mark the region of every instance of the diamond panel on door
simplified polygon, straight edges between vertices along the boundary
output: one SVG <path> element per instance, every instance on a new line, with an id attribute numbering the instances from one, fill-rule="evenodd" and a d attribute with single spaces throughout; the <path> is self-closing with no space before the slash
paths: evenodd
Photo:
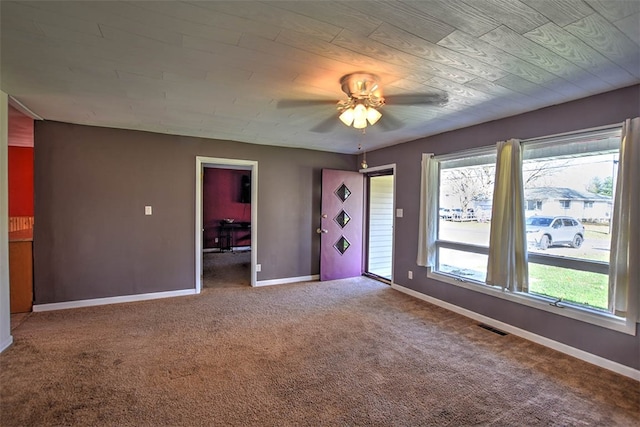
<path id="1" fill-rule="evenodd" d="M 344 228 L 350 220 L 352 218 L 343 210 L 341 210 L 341 211 L 334 219 L 338 225 L 342 228 Z"/>
<path id="2" fill-rule="evenodd" d="M 334 245 L 335 248 L 343 255 L 346 251 L 351 245 L 347 239 L 343 236 L 341 236 L 341 237 Z"/>
<path id="3" fill-rule="evenodd" d="M 342 185 L 334 192 L 339 199 L 344 203 L 349 197 L 351 195 L 351 191 L 348 188 L 343 182 Z"/>

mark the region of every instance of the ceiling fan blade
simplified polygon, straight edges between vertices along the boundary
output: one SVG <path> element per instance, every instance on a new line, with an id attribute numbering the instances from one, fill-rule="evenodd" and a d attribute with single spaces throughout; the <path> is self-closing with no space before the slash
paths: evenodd
<path id="1" fill-rule="evenodd" d="M 417 94 L 395 95 L 385 96 L 385 103 L 395 105 L 443 105 L 447 103 L 448 99 L 447 94 L 431 93 L 415 93 Z"/>
<path id="2" fill-rule="evenodd" d="M 380 127 L 384 131 L 391 131 L 396 130 L 402 127 L 404 123 L 392 114 L 389 113 L 388 110 L 382 111 L 382 116 L 376 125 Z"/>
<path id="3" fill-rule="evenodd" d="M 337 117 L 332 115 L 328 118 L 324 120 L 312 128 L 311 127 L 310 131 L 320 133 L 326 133 L 331 131 L 340 123 Z"/>
<path id="4" fill-rule="evenodd" d="M 308 99 L 282 99 L 277 102 L 277 108 L 293 108 L 306 107 L 320 105 L 336 105 L 338 101 L 334 100 Z"/>

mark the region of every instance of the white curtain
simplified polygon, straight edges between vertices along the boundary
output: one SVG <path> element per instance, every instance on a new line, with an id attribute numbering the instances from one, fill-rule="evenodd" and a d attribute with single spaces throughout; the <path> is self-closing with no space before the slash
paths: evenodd
<path id="1" fill-rule="evenodd" d="M 617 315 L 626 317 L 628 323 L 634 323 L 640 321 L 639 309 L 640 303 L 640 167 L 640 118 L 626 119 L 623 125 L 614 200 L 614 208 L 612 218 L 612 226 L 609 280 L 609 309 Z"/>
<path id="2" fill-rule="evenodd" d="M 528 274 L 527 253 L 524 208 L 524 194 L 522 174 L 522 154 L 520 140 L 512 139 L 506 142 L 502 141 L 497 143 L 496 177 L 494 187 L 488 263 L 486 283 L 514 291 L 526 292 L 528 288 Z"/>
<path id="3" fill-rule="evenodd" d="M 417 265 L 434 268 L 436 259 L 436 248 L 438 208 L 438 203 L 437 199 L 438 191 L 438 162 L 433 158 L 433 154 L 429 153 L 422 154 L 421 171 L 420 206 L 418 234 L 418 248 Z"/>

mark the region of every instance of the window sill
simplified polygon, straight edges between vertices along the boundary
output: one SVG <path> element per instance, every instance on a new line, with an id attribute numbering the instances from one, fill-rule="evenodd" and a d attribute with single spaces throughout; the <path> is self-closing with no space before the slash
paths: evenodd
<path id="1" fill-rule="evenodd" d="M 513 293 L 478 282 L 460 279 L 454 276 L 428 270 L 427 277 L 429 278 L 484 294 L 514 302 L 527 306 L 577 320 L 634 336 L 636 335 L 636 323 L 628 324 L 625 319 L 609 314 L 570 305 L 555 306 L 550 304 L 554 300 L 527 294 L 519 293 Z"/>

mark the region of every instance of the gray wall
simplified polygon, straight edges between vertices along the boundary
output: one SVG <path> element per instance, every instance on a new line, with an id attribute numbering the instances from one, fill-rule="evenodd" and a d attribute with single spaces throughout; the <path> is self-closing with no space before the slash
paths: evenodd
<path id="1" fill-rule="evenodd" d="M 35 129 L 35 178 L 34 281 L 35 303 L 39 304 L 195 288 L 195 157 L 200 156 L 241 159 L 258 161 L 258 262 L 263 265 L 258 280 L 305 276 L 319 273 L 319 239 L 315 231 L 320 210 L 321 168 L 357 170 L 356 156 L 297 149 L 281 148 L 207 139 L 174 136 L 135 131 L 83 126 L 53 122 L 37 122 Z M 144 205 L 153 206 L 153 216 L 144 216 Z"/>
<path id="2" fill-rule="evenodd" d="M 628 335 L 535 309 L 426 278 L 426 269 L 416 266 L 421 153 L 432 152 L 437 155 L 475 147 L 494 145 L 498 141 L 513 138 L 531 138 L 622 122 L 625 118 L 640 116 L 640 85 L 630 87 L 516 116 L 442 134 L 371 152 L 366 155 L 370 167 L 392 163 L 397 163 L 397 208 L 404 208 L 404 217 L 396 219 L 396 253 L 394 267 L 396 283 L 442 300 L 551 339 L 586 351 L 640 370 L 640 337 Z M 407 280 L 407 270 L 414 270 L 414 280 Z M 640 254 L 635 254 L 636 259 L 640 259 Z"/>

